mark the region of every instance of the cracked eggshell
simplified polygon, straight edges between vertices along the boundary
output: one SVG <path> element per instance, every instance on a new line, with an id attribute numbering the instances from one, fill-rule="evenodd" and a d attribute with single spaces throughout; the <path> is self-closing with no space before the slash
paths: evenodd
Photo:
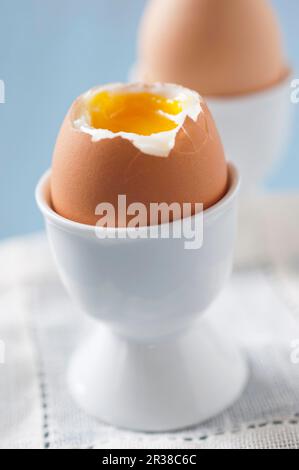
<path id="1" fill-rule="evenodd" d="M 91 136 L 74 126 L 74 115 L 80 99 L 74 102 L 66 116 L 57 139 L 53 157 L 51 180 L 51 194 L 53 209 L 62 216 L 68 219 L 85 224 L 94 225 L 100 217 L 94 213 L 96 206 L 103 202 L 111 203 L 117 212 L 118 195 L 126 195 L 128 204 L 135 202 L 142 202 L 149 208 L 150 202 L 180 202 L 203 203 L 206 209 L 223 197 L 227 189 L 228 172 L 223 149 L 215 124 L 205 103 L 201 101 L 201 110 L 195 122 L 188 115 L 176 136 L 174 147 L 167 157 L 149 155 L 136 148 L 132 142 L 120 136 L 93 141 Z"/>

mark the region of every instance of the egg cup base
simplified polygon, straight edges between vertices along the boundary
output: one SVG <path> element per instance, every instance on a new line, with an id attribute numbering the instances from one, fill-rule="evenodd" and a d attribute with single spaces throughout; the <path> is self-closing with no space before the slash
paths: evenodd
<path id="1" fill-rule="evenodd" d="M 139 431 L 159 432 L 176 430 L 196 425 L 216 415 L 232 404 L 241 394 L 247 380 L 247 367 L 244 358 L 228 339 L 218 335 L 205 319 L 200 319 L 196 326 L 179 336 L 175 335 L 172 339 L 152 344 L 131 340 L 117 335 L 109 329 L 102 327 L 76 351 L 71 361 L 68 376 L 69 388 L 74 399 L 84 411 L 104 422 L 123 428 Z"/>

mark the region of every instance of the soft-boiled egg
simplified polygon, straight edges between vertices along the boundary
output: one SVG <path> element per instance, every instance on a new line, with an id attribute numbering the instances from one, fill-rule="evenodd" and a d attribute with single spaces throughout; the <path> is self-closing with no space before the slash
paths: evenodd
<path id="1" fill-rule="evenodd" d="M 204 96 L 220 96 L 245 94 L 268 88 L 284 79 L 289 72 L 284 53 L 280 28 L 274 12 L 268 0 L 149 0 L 141 24 L 138 45 L 139 54 L 136 70 L 138 79 L 149 81 L 171 81 L 194 89 Z"/>
<path id="2" fill-rule="evenodd" d="M 95 210 L 98 204 L 105 202 L 113 205 L 117 209 L 118 195 L 126 195 L 127 205 L 136 202 L 142 203 L 148 208 L 151 203 L 201 203 L 207 208 L 219 201 L 227 191 L 228 177 L 227 165 L 222 145 L 212 117 L 206 105 L 198 93 L 178 85 L 160 83 L 146 84 L 112 84 L 93 88 L 82 95 L 73 103 L 65 118 L 58 137 L 54 152 L 51 177 L 51 197 L 54 210 L 65 218 L 86 224 L 95 224 L 98 219 Z M 123 225 L 116 219 L 116 225 Z"/>

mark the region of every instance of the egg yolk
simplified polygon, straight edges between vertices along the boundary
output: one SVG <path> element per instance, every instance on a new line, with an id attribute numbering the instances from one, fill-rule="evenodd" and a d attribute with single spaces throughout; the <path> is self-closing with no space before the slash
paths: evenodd
<path id="1" fill-rule="evenodd" d="M 120 132 L 124 132 L 133 133 L 146 136 L 155 133 L 172 130 L 177 127 L 177 123 L 169 117 L 179 114 L 182 110 L 182 106 L 179 100 L 171 99 L 146 92 L 127 93 L 127 94 L 110 93 L 106 90 L 93 96 L 89 102 L 87 108 L 89 114 L 91 127 L 98 129 L 107 129 L 115 133 Z"/>

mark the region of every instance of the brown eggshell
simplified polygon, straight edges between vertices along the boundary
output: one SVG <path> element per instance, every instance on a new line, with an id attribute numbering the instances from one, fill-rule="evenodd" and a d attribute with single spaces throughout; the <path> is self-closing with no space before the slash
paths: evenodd
<path id="1" fill-rule="evenodd" d="M 118 195 L 126 195 L 128 204 L 135 202 L 143 202 L 149 210 L 149 202 L 180 202 L 203 203 L 206 209 L 222 198 L 227 189 L 227 167 L 221 142 L 213 120 L 206 105 L 202 102 L 202 109 L 196 122 L 189 118 L 185 120 L 184 126 L 180 129 L 176 137 L 175 146 L 167 158 L 144 154 L 129 141 L 120 137 L 93 142 L 91 136 L 73 127 L 74 110 L 79 103 L 78 99 L 72 106 L 64 121 L 59 134 L 54 152 L 51 177 L 51 190 L 52 204 L 55 211 L 64 217 L 81 223 L 94 225 L 100 217 L 94 213 L 98 203 L 111 202 L 117 211 Z M 116 225 L 122 225 L 117 220 Z"/>
<path id="2" fill-rule="evenodd" d="M 236 95 L 253 92 L 267 88 L 277 83 L 287 76 L 289 70 L 286 65 L 280 28 L 270 3 L 265 0 L 150 0 L 141 23 L 139 39 L 139 60 L 137 66 L 137 78 L 146 81 L 161 81 L 177 83 L 198 91 L 202 96 L 213 96 Z"/>

